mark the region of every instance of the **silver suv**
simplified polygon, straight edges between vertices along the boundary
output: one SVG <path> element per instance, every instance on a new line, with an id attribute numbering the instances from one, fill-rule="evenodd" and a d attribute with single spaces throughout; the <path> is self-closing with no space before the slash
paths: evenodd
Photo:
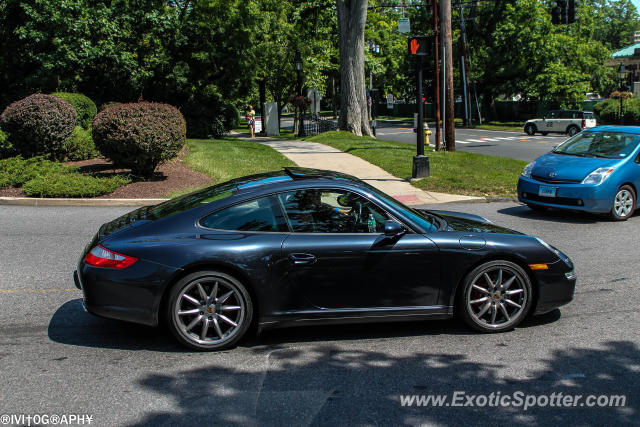
<path id="1" fill-rule="evenodd" d="M 564 133 L 572 136 L 586 128 L 595 127 L 596 121 L 593 112 L 573 110 L 551 110 L 541 119 L 533 119 L 526 122 L 524 128 L 524 132 L 529 135 L 533 135 L 537 132 L 546 135 L 550 132 Z"/>

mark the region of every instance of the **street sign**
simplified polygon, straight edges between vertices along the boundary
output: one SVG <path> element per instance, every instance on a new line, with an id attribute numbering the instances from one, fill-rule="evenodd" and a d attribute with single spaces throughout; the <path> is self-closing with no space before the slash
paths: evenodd
<path id="1" fill-rule="evenodd" d="M 387 107 L 389 110 L 393 110 L 394 100 L 394 95 L 392 94 L 388 94 L 386 97 Z"/>
<path id="2" fill-rule="evenodd" d="M 398 23 L 398 29 L 399 33 L 409 33 L 410 31 L 410 22 L 409 18 L 399 18 Z"/>
<path id="3" fill-rule="evenodd" d="M 430 41 L 429 37 L 425 36 L 413 36 L 408 38 L 408 52 L 409 56 L 415 57 L 420 56 L 428 56 L 430 53 Z"/>

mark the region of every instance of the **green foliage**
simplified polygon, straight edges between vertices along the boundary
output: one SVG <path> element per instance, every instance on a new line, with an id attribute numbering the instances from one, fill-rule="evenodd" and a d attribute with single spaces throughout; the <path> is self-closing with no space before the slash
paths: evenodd
<path id="1" fill-rule="evenodd" d="M 187 136 L 190 138 L 219 138 L 235 127 L 236 127 L 239 121 L 239 115 L 238 111 L 233 105 L 219 102 L 216 96 L 212 95 L 200 101 L 194 99 L 183 105 L 181 109 L 184 115 L 187 125 Z"/>
<path id="2" fill-rule="evenodd" d="M 71 104 L 74 108 L 77 114 L 77 125 L 78 125 L 85 129 L 89 129 L 94 118 L 97 113 L 97 108 L 95 103 L 88 97 L 80 93 L 55 92 L 50 95 L 63 99 Z"/>
<path id="3" fill-rule="evenodd" d="M 8 186 L 18 187 L 37 177 L 53 174 L 60 174 L 73 172 L 76 168 L 63 165 L 60 163 L 48 160 L 43 157 L 35 157 L 24 160 L 21 156 L 18 156 L 0 160 L 0 182 L 4 183 L 0 188 Z"/>
<path id="4" fill-rule="evenodd" d="M 3 129 L 7 132 L 16 151 L 26 157 L 41 155 L 47 155 L 55 159 L 60 159 L 64 158 L 63 145 L 73 132 L 76 120 L 76 113 L 71 104 L 59 98 L 42 94 L 35 94 L 10 104 L 0 116 L 0 123 Z"/>
<path id="5" fill-rule="evenodd" d="M 80 126 L 76 126 L 72 135 L 63 145 L 63 150 L 65 154 L 65 160 L 70 161 L 75 161 L 91 159 L 98 155 L 94 145 L 90 130 L 86 130 Z"/>
<path id="6" fill-rule="evenodd" d="M 50 173 L 52 174 L 40 175 L 25 183 L 22 188 L 27 195 L 35 197 L 94 197 L 110 193 L 114 191 L 119 187 L 127 184 L 131 181 L 129 177 L 118 175 L 111 177 L 100 178 L 76 173 Z"/>
<path id="7" fill-rule="evenodd" d="M 594 107 L 594 111 L 600 118 L 602 122 L 609 124 L 620 124 L 620 99 L 614 99 L 610 98 L 597 103 Z M 640 98 L 634 96 L 623 100 L 624 120 L 624 125 L 640 125 Z"/>
<path id="8" fill-rule="evenodd" d="M 7 135 L 0 129 L 0 159 L 10 157 L 14 155 L 14 151 L 13 146 L 8 139 Z"/>
<path id="9" fill-rule="evenodd" d="M 165 104 L 141 102 L 142 103 L 122 104 L 107 108 L 97 115 L 93 124 L 93 138 L 96 148 L 106 157 L 112 160 L 116 167 L 132 169 L 132 174 L 143 177 L 150 177 L 158 165 L 176 156 L 185 143 L 186 123 L 181 113 L 175 107 Z"/>

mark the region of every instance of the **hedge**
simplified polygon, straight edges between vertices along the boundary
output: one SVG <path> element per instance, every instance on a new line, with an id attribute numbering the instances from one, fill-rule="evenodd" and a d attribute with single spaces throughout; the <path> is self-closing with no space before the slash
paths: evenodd
<path id="1" fill-rule="evenodd" d="M 176 156 L 185 143 L 186 135 L 186 123 L 181 113 L 174 107 L 167 104 L 142 102 L 138 103 L 121 104 L 108 107 L 96 116 L 93 123 L 92 134 L 96 148 L 119 168 L 129 168 L 135 176 L 150 177 L 158 165 Z"/>
<path id="2" fill-rule="evenodd" d="M 76 126 L 72 135 L 63 145 L 63 150 L 65 154 L 65 160 L 70 161 L 77 161 L 90 159 L 95 157 L 99 154 L 95 148 L 90 131 L 85 129 L 80 126 Z"/>
<path id="3" fill-rule="evenodd" d="M 56 173 L 39 176 L 25 183 L 22 188 L 26 195 L 37 197 L 94 197 L 111 193 L 121 186 L 128 184 L 131 180 L 127 177 L 119 175 L 109 177 L 99 178 L 78 173 Z"/>
<path id="4" fill-rule="evenodd" d="M 79 93 L 56 92 L 51 94 L 51 95 L 62 99 L 70 103 L 74 108 L 77 114 L 77 125 L 88 130 L 97 112 L 96 104 L 89 98 L 83 94 Z"/>

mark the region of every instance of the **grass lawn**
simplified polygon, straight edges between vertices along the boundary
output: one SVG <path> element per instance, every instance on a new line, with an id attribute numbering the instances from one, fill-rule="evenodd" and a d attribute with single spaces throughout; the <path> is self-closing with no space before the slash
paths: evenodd
<path id="1" fill-rule="evenodd" d="M 285 166 L 296 166 L 293 162 L 271 148 L 260 144 L 241 140 L 235 138 L 228 137 L 221 139 L 198 140 L 194 139 L 187 140 L 188 152 L 184 159 L 184 163 L 192 169 L 205 174 L 211 178 L 214 184 L 227 181 L 242 176 L 268 171 L 279 170 Z M 172 198 L 196 190 L 191 189 L 172 193 L 167 197 Z"/>
<path id="2" fill-rule="evenodd" d="M 425 179 L 414 181 L 413 185 L 424 190 L 465 195 L 497 197 L 515 197 L 516 187 L 519 175 L 527 162 L 519 160 L 465 152 L 435 152 L 431 150 L 427 154 L 430 160 L 431 177 Z M 399 178 L 410 178 L 412 171 L 412 158 L 416 153 L 414 147 L 406 144 L 367 137 L 359 137 L 347 132 L 327 132 L 307 139 L 307 140 L 322 143 L 362 158 L 367 161 L 378 166 Z"/>

